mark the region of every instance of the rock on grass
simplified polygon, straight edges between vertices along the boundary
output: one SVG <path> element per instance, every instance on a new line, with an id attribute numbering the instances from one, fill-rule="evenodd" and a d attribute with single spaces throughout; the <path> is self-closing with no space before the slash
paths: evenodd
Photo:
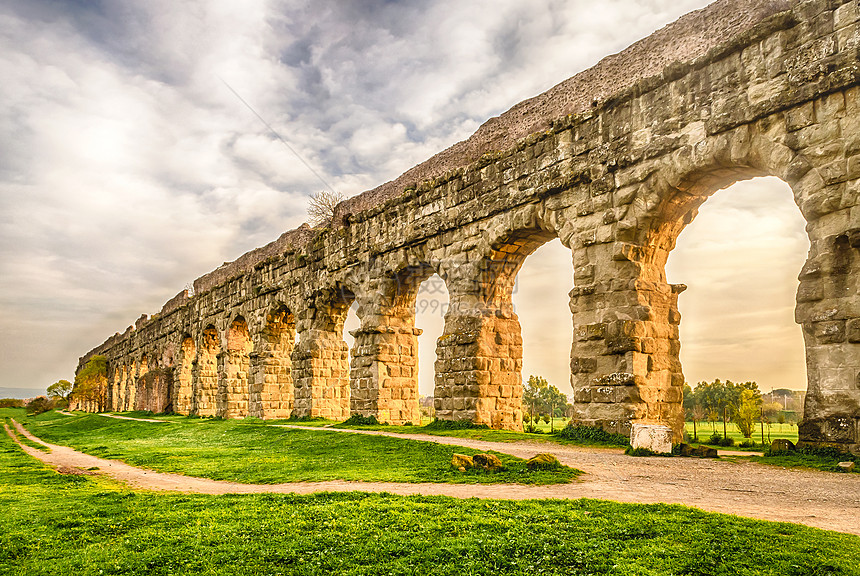
<path id="1" fill-rule="evenodd" d="M 526 465 L 529 470 L 555 470 L 561 468 L 562 465 L 554 455 L 547 453 L 542 453 L 536 455 L 527 461 Z"/>
<path id="2" fill-rule="evenodd" d="M 480 467 L 485 470 L 493 472 L 504 470 L 504 465 L 498 457 L 492 454 L 486 453 L 473 455 L 472 459 L 476 467 Z"/>
<path id="3" fill-rule="evenodd" d="M 454 453 L 452 457 L 451 466 L 461 471 L 475 467 L 472 457 L 466 455 Z"/>

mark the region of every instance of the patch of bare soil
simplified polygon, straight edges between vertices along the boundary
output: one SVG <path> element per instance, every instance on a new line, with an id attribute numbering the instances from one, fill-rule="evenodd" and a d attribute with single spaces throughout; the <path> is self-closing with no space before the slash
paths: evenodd
<path id="1" fill-rule="evenodd" d="M 304 494 L 327 491 L 358 491 L 404 495 L 442 495 L 460 498 L 525 499 L 564 499 L 593 498 L 635 503 L 671 503 L 692 506 L 705 510 L 767 520 L 789 522 L 860 535 L 860 475 L 785 469 L 745 462 L 684 458 L 637 458 L 626 456 L 619 450 L 561 446 L 525 442 L 501 443 L 424 435 L 404 435 L 379 432 L 347 430 L 342 432 L 393 436 L 505 453 L 524 458 L 548 451 L 556 455 L 561 462 L 587 472 L 577 482 L 563 485 L 533 486 L 510 484 L 489 485 L 421 484 L 338 481 L 289 483 L 270 485 L 243 484 L 155 472 L 130 466 L 122 462 L 94 457 L 69 448 L 42 442 L 13 420 L 18 433 L 53 450 L 48 454 L 19 443 L 23 451 L 57 469 L 62 466 L 109 476 L 138 489 L 210 494 L 271 492 Z M 17 441 L 17 437 L 7 428 L 7 432 Z"/>

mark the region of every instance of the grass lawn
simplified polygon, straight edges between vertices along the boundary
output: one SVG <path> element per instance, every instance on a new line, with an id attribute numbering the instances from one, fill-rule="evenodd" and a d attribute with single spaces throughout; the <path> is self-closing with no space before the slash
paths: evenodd
<path id="1" fill-rule="evenodd" d="M 395 482 L 491 483 L 551 484 L 570 482 L 580 471 L 567 468 L 555 471 L 527 471 L 524 459 L 496 453 L 506 466 L 506 471 L 491 473 L 480 470 L 456 471 L 450 467 L 452 453 L 476 454 L 477 450 L 388 437 L 358 435 L 319 430 L 301 430 L 272 426 L 259 420 L 227 420 L 179 418 L 168 424 L 122 420 L 82 413 L 71 417 L 51 412 L 28 419 L 20 409 L 2 409 L 0 416 L 14 416 L 34 434 L 48 442 L 65 445 L 96 456 L 124 461 L 132 465 L 160 471 L 221 480 L 255 483 L 337 480 Z"/>
<path id="2" fill-rule="evenodd" d="M 432 419 L 424 417 L 420 425 L 407 426 L 382 424 L 370 425 L 350 425 L 340 421 L 320 419 L 307 420 L 303 419 L 293 420 L 268 420 L 265 424 L 292 425 L 306 427 L 333 427 L 341 429 L 353 429 L 382 431 L 403 434 L 424 434 L 496 442 L 519 442 L 526 441 L 552 444 L 573 445 L 604 446 L 602 442 L 570 441 L 550 434 L 550 424 L 542 421 L 536 426 L 542 433 L 530 433 L 480 428 L 446 429 L 430 426 Z M 184 416 L 153 414 L 149 412 L 119 412 L 118 415 L 134 418 L 148 418 L 171 421 L 184 421 L 190 419 Z M 568 419 L 555 418 L 553 422 L 554 430 L 557 432 L 566 426 Z M 77 415 L 84 415 L 83 411 Z"/>
<path id="3" fill-rule="evenodd" d="M 860 538 L 789 524 L 749 520 L 672 505 L 633 505 L 589 500 L 569 501 L 504 501 L 352 494 L 211 496 L 134 492 L 100 478 L 58 475 L 27 456 L 3 434 L 0 442 L 0 574 L 28 576 L 51 575 L 325 575 L 539 575 L 543 574 L 716 575 L 857 575 L 860 571 Z"/>
<path id="4" fill-rule="evenodd" d="M 423 426 L 397 426 L 384 424 L 372 425 L 347 425 L 337 422 L 327 422 L 326 424 L 339 428 L 383 431 L 404 434 L 423 434 L 470 439 L 493 442 L 529 442 L 568 445 L 607 446 L 602 442 L 595 442 L 584 440 L 573 441 L 564 439 L 550 433 L 550 425 L 542 422 L 538 428 L 542 433 L 531 433 L 481 428 L 446 428 L 434 427 L 431 420 L 424 420 Z M 556 418 L 554 424 L 556 433 L 568 423 L 566 419 Z M 305 422 L 282 421 L 278 423 L 293 423 L 297 425 L 305 425 Z M 617 445 L 609 447 L 617 449 Z M 551 446 L 546 449 L 551 452 Z"/>
<path id="5" fill-rule="evenodd" d="M 765 437 L 765 446 L 769 446 L 772 441 L 779 438 L 784 438 L 796 443 L 798 439 L 798 425 L 773 423 L 769 426 L 765 425 L 764 431 Z M 697 423 L 696 430 L 700 441 L 705 441 L 713 434 L 714 430 L 722 437 L 723 433 L 723 422 L 717 422 L 715 428 L 707 421 L 706 423 Z M 746 440 L 740 432 L 735 424 L 729 423 L 726 428 L 727 436 L 734 439 L 736 445 L 729 447 L 714 447 L 725 449 L 739 449 L 738 445 Z M 761 441 L 761 426 L 757 425 L 751 439 L 757 444 L 751 450 L 759 450 L 763 448 Z M 685 422 L 686 431 L 691 438 L 693 435 L 693 422 Z"/>

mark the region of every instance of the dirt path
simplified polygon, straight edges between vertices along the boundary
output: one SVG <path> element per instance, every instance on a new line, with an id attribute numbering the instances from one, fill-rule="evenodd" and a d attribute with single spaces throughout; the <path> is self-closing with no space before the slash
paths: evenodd
<path id="1" fill-rule="evenodd" d="M 860 475 L 784 469 L 744 462 L 680 458 L 634 458 L 622 455 L 619 450 L 558 446 L 529 442 L 501 443 L 423 435 L 403 435 L 366 431 L 347 431 L 353 433 L 393 436 L 500 452 L 526 458 L 540 452 L 553 452 L 564 463 L 587 472 L 578 482 L 554 486 L 496 485 L 466 485 L 423 483 L 389 483 L 337 481 L 252 485 L 162 473 L 136 468 L 115 460 L 106 460 L 78 452 L 70 448 L 42 442 L 12 420 L 19 433 L 52 449 L 50 455 L 22 444 L 24 451 L 61 471 L 97 469 L 92 472 L 108 475 L 135 488 L 211 494 L 272 492 L 304 494 L 323 491 L 350 491 L 383 492 L 402 495 L 443 495 L 461 498 L 531 499 L 554 498 L 562 499 L 593 498 L 635 503 L 674 503 L 692 506 L 705 510 L 767 520 L 784 521 L 860 535 Z"/>

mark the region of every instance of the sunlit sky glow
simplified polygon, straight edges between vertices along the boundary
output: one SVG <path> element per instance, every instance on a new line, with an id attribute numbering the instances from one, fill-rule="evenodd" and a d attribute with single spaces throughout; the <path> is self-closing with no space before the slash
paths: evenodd
<path id="1" fill-rule="evenodd" d="M 193 279 L 303 223 L 308 197 L 323 185 L 222 83 L 222 78 L 248 101 L 331 186 L 350 196 L 379 185 L 473 132 L 487 119 L 577 73 L 684 14 L 707 4 L 707 0 L 558 0 L 321 1 L 143 0 L 88 1 L 10 0 L 0 6 L 0 275 L 0 396 L 33 396 L 61 377 L 71 379 L 79 356 L 144 313 L 153 313 Z M 800 333 L 792 318 L 796 277 L 807 251 L 802 221 L 785 184 L 764 179 L 717 193 L 683 234 L 669 264 L 669 279 L 691 286 L 681 297 L 683 360 L 688 381 L 721 378 L 758 381 L 764 387 L 805 388 Z M 515 299 L 525 338 L 525 376 L 537 372 L 567 392 L 571 323 L 567 297 L 572 277 L 569 253 L 556 241 L 541 248 L 524 265 Z M 431 393 L 434 341 L 441 329 L 441 315 L 429 305 L 417 322 L 426 331 L 421 340 L 421 393 Z"/>

